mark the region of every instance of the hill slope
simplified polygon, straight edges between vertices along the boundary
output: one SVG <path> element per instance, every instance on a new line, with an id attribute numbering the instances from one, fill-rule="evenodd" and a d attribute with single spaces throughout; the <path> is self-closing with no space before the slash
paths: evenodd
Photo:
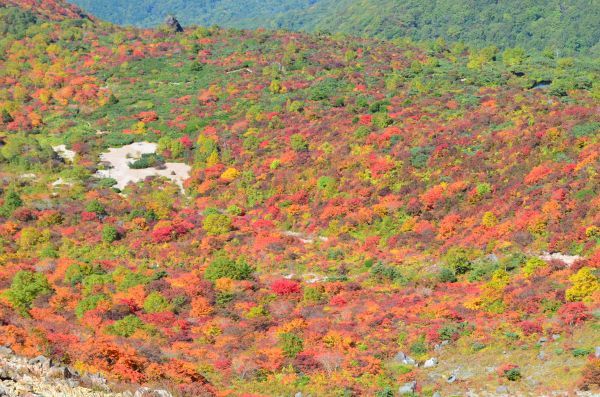
<path id="1" fill-rule="evenodd" d="M 400 37 L 409 37 L 416 40 L 430 40 L 442 37 L 450 41 L 461 41 L 479 46 L 494 45 L 504 48 L 517 46 L 541 50 L 548 48 L 570 53 L 575 52 L 600 52 L 600 3 L 593 0 L 578 0 L 566 2 L 559 0 L 498 1 L 444 0 L 431 1 L 413 0 L 404 1 L 388 0 L 336 0 L 240 1 L 225 0 L 197 1 L 178 0 L 164 1 L 145 0 L 137 2 L 106 0 L 74 0 L 77 4 L 103 18 L 116 23 L 143 26 L 159 25 L 169 13 L 176 14 L 185 24 L 218 25 L 237 28 L 250 28 L 263 27 L 313 31 L 322 30 L 390 39 Z"/>
<path id="2" fill-rule="evenodd" d="M 533 57 L 516 50 L 501 52 L 435 44 L 417 45 L 296 33 L 194 28 L 179 34 L 165 30 L 125 28 L 81 19 L 33 20 L 16 7 L 5 7 L 0 14 L 26 22 L 2 35 L 0 65 L 0 342 L 20 356 L 46 355 L 80 373 L 100 373 L 113 381 L 145 385 L 183 396 L 247 395 L 390 396 L 399 391 L 449 395 L 544 394 L 579 391 L 597 396 L 600 362 L 596 349 L 600 303 L 600 170 L 599 62 L 548 55 Z M 117 190 L 123 169 L 109 168 L 108 148 L 124 148 L 140 142 L 122 161 L 126 171 L 143 173 L 146 177 Z M 192 168 L 181 189 L 164 170 L 181 163 Z M 139 147 L 157 148 L 155 153 L 139 153 Z"/>

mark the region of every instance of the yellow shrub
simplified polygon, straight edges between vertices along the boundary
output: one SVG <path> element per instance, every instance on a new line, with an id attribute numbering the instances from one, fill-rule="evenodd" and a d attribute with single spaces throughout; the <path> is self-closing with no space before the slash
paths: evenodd
<path id="1" fill-rule="evenodd" d="M 230 167 L 222 173 L 220 177 L 224 180 L 229 182 L 234 180 L 239 176 L 240 172 L 236 169 L 232 167 Z"/>
<path id="2" fill-rule="evenodd" d="M 498 222 L 498 220 L 494 214 L 490 211 L 486 212 L 485 212 L 482 218 L 482 225 L 486 227 L 491 227 L 495 226 Z"/>
<path id="3" fill-rule="evenodd" d="M 600 291 L 600 283 L 590 267 L 583 267 L 575 274 L 568 279 L 573 283 L 573 286 L 566 290 L 566 299 L 569 301 L 583 301 L 592 296 L 595 292 Z"/>

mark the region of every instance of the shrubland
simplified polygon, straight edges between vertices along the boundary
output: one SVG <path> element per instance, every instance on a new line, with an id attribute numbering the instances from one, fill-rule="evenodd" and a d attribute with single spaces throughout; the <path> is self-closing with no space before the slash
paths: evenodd
<path id="1" fill-rule="evenodd" d="M 439 390 L 458 394 L 507 384 L 515 394 L 596 388 L 600 246 L 598 64 L 595 59 L 558 57 L 547 53 L 471 48 L 437 41 L 421 44 L 261 30 L 247 31 L 197 27 L 181 33 L 118 27 L 85 16 L 61 3 L 43 2 L 56 7 L 49 18 L 46 9 L 3 7 L 0 14 L 23 22 L 1 38 L 0 69 L 0 342 L 29 357 L 43 353 L 85 372 L 100 372 L 117 381 L 165 386 L 182 395 L 290 395 L 298 391 L 313 395 L 383 395 L 412 380 L 424 396 Z M 100 152 L 137 141 L 158 142 L 158 155 L 144 160 L 151 167 L 159 159 L 189 163 L 193 170 L 182 191 L 166 179 L 152 177 L 119 191 L 111 180 L 95 177 Z M 56 155 L 51 147 L 62 143 L 77 153 L 72 163 Z M 429 368 L 402 361 L 400 351 L 419 364 L 435 356 L 440 364 Z"/>

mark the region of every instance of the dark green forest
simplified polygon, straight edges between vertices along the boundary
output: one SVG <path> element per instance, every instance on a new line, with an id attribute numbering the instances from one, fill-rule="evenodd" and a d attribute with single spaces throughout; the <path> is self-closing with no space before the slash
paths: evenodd
<path id="1" fill-rule="evenodd" d="M 115 23 L 142 26 L 155 26 L 160 24 L 168 14 L 173 14 L 184 24 L 216 25 L 240 28 L 264 28 L 330 32 L 390 39 L 407 37 L 417 41 L 434 39 L 441 37 L 451 42 L 460 41 L 480 47 L 492 45 L 502 48 L 519 46 L 528 49 L 557 51 L 560 55 L 582 53 L 597 55 L 600 51 L 600 0 L 508 0 L 499 2 L 495 0 L 439 0 L 433 1 L 411 0 L 314 0 L 261 1 L 211 0 L 196 1 L 184 0 L 142 0 L 135 2 L 120 0 L 74 0 L 78 5 L 100 17 Z"/>

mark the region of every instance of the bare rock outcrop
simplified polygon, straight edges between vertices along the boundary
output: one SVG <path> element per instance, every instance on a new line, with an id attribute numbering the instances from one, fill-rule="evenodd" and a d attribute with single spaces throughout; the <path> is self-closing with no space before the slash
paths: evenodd
<path id="1" fill-rule="evenodd" d="M 174 32 L 183 32 L 184 30 L 180 23 L 179 22 L 174 16 L 170 15 L 165 19 L 165 23 L 168 28 Z"/>
<path id="2" fill-rule="evenodd" d="M 34 397 L 38 396 L 49 397 L 130 397 L 149 396 L 172 397 L 171 393 L 165 390 L 155 390 L 144 387 L 140 388 L 135 391 L 113 392 L 108 383 L 102 376 L 95 374 L 88 374 L 80 375 L 74 369 L 54 362 L 50 359 L 43 356 L 39 356 L 29 359 L 15 355 L 11 349 L 0 345 L 0 397 Z"/>

